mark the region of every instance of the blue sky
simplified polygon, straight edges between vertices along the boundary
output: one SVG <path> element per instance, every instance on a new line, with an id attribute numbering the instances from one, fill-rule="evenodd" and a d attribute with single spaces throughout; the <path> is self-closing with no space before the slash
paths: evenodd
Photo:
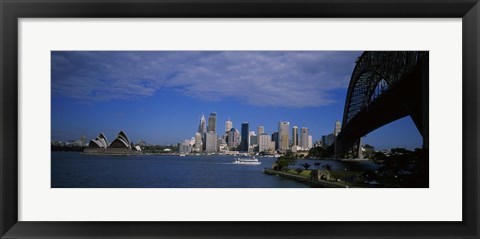
<path id="1" fill-rule="evenodd" d="M 289 121 L 291 126 L 307 127 L 314 140 L 332 132 L 336 120 L 342 120 L 344 104 L 349 81 L 357 58 L 363 52 L 290 51 L 107 51 L 52 51 L 52 140 L 64 140 L 77 139 L 83 134 L 90 140 L 103 131 L 110 140 L 121 130 L 125 131 L 132 141 L 143 139 L 152 144 L 174 144 L 195 135 L 202 111 L 207 119 L 210 112 L 217 112 L 217 129 L 224 129 L 225 120 L 230 117 L 235 128 L 240 128 L 242 122 L 249 122 L 251 130 L 257 131 L 257 125 L 264 125 L 267 133 L 277 131 L 278 121 Z M 378 148 L 403 147 L 412 148 L 421 146 L 421 137 L 410 118 L 406 117 L 368 134 L 364 141 Z"/>

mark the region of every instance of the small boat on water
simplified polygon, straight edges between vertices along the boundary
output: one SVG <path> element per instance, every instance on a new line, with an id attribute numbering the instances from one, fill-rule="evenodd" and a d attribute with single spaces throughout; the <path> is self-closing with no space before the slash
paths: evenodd
<path id="1" fill-rule="evenodd" d="M 251 165 L 259 165 L 262 163 L 259 161 L 255 157 L 251 158 L 242 158 L 238 157 L 233 163 L 234 164 Z"/>
<path id="2" fill-rule="evenodd" d="M 183 153 L 182 153 L 178 156 L 183 157 L 187 156 Z"/>

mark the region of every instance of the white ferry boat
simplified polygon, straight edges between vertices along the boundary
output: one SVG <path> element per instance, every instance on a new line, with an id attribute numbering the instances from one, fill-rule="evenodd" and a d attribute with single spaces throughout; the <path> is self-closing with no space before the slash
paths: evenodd
<path id="1" fill-rule="evenodd" d="M 251 165 L 259 165 L 262 163 L 259 161 L 255 157 L 251 158 L 242 158 L 238 157 L 233 163 L 234 164 Z"/>

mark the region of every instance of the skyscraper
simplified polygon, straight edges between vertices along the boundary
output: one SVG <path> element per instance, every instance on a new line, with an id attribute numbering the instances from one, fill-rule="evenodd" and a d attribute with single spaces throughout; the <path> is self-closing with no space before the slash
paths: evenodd
<path id="1" fill-rule="evenodd" d="M 240 151 L 248 151 L 249 143 L 249 126 L 248 122 L 244 122 L 243 124 L 242 122 L 241 132 L 241 136 Z"/>
<path id="2" fill-rule="evenodd" d="M 292 146 L 298 146 L 298 128 L 297 126 L 293 126 L 292 131 Z"/>
<path id="3" fill-rule="evenodd" d="M 259 148 L 259 152 L 266 152 L 275 150 L 275 144 L 272 140 L 271 142 L 271 138 L 268 134 L 262 133 L 264 134 L 258 135 L 259 139 L 258 140 Z"/>
<path id="4" fill-rule="evenodd" d="M 278 132 L 279 150 L 282 151 L 287 150 L 289 147 L 289 122 L 283 121 L 278 123 Z"/>
<path id="5" fill-rule="evenodd" d="M 258 126 L 257 130 L 257 132 L 258 130 L 257 135 L 261 136 L 260 135 L 264 134 L 264 126 Z"/>
<path id="6" fill-rule="evenodd" d="M 195 135 L 195 144 L 194 148 L 195 152 L 201 152 L 202 146 L 201 148 L 202 144 L 202 136 L 198 131 Z"/>
<path id="7" fill-rule="evenodd" d="M 322 135 L 321 139 L 322 141 L 322 145 L 324 148 L 328 147 L 328 135 Z"/>
<path id="8" fill-rule="evenodd" d="M 216 134 L 216 112 L 212 112 L 209 117 L 208 120 L 207 132 L 215 132 Z"/>
<path id="9" fill-rule="evenodd" d="M 217 150 L 217 136 L 215 132 L 211 131 L 210 131 L 205 134 L 205 141 L 206 145 L 205 148 L 205 152 L 209 153 L 216 152 Z"/>
<path id="10" fill-rule="evenodd" d="M 228 147 L 233 148 L 234 148 L 238 147 L 239 143 L 238 141 L 239 135 L 239 131 L 234 128 L 232 128 L 228 133 L 228 139 L 227 143 Z"/>
<path id="11" fill-rule="evenodd" d="M 308 135 L 308 147 L 309 149 L 313 147 L 313 140 L 312 135 Z"/>
<path id="12" fill-rule="evenodd" d="M 302 127 L 301 130 L 300 147 L 303 149 L 307 149 L 308 147 L 308 128 L 306 127 Z"/>
<path id="13" fill-rule="evenodd" d="M 204 116 L 203 113 L 202 114 L 198 127 L 198 133 L 200 133 L 203 138 L 204 133 L 206 133 L 206 121 Z"/>
<path id="14" fill-rule="evenodd" d="M 258 137 L 256 133 L 254 132 L 256 131 L 250 131 L 249 134 L 249 146 L 258 145 Z"/>
<path id="15" fill-rule="evenodd" d="M 334 135 L 335 137 L 340 133 L 341 129 L 341 123 L 340 121 L 336 121 L 334 131 Z"/>
<path id="16" fill-rule="evenodd" d="M 271 134 L 271 139 L 275 144 L 275 150 L 279 149 L 279 142 L 278 137 L 279 139 L 279 133 L 277 132 L 275 132 Z"/>
<path id="17" fill-rule="evenodd" d="M 232 128 L 233 124 L 231 120 L 230 122 L 230 116 L 227 121 L 225 123 L 225 132 L 229 132 Z"/>
<path id="18" fill-rule="evenodd" d="M 332 133 L 328 135 L 327 138 L 327 146 L 328 146 L 332 145 L 335 141 L 335 137 L 333 133 Z"/>

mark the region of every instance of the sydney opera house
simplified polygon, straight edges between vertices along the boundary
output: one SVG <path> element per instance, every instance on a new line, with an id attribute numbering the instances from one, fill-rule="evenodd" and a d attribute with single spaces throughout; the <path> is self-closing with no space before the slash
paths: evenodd
<path id="1" fill-rule="evenodd" d="M 141 154 L 141 150 L 140 146 L 135 146 L 131 143 L 126 134 L 122 131 L 120 131 L 115 139 L 109 144 L 106 136 L 102 133 L 95 139 L 90 140 L 88 147 L 85 148 L 84 153 L 89 154 L 115 155 L 124 155 Z"/>

